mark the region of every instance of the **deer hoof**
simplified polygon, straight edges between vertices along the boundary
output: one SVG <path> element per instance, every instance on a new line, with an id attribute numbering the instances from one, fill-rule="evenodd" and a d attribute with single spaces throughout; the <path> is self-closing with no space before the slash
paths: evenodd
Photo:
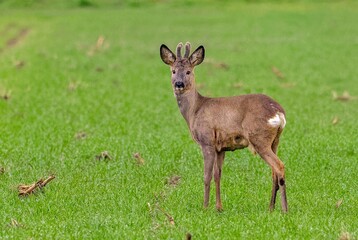
<path id="1" fill-rule="evenodd" d="M 218 212 L 223 212 L 223 208 L 221 204 L 220 205 L 216 205 L 216 208 Z"/>

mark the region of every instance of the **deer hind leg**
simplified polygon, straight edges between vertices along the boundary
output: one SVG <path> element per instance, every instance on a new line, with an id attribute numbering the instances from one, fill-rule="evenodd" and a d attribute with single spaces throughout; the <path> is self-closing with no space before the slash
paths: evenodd
<path id="1" fill-rule="evenodd" d="M 276 197 L 278 189 L 279 191 L 278 177 L 276 174 L 274 169 L 272 167 L 272 185 L 273 183 L 272 190 L 271 199 L 269 207 L 270 211 L 273 211 L 275 207 Z M 271 148 L 274 154 L 277 154 L 277 150 L 279 142 L 279 135 L 281 134 L 278 134 L 272 144 Z"/>
<path id="2" fill-rule="evenodd" d="M 269 207 L 270 211 L 273 211 L 275 207 L 276 198 L 277 192 L 279 189 L 278 179 L 276 174 L 274 170 L 272 168 L 272 184 L 273 182 L 272 191 L 271 198 Z"/>
<path id="3" fill-rule="evenodd" d="M 207 208 L 209 203 L 210 185 L 212 179 L 214 163 L 217 157 L 217 153 L 214 147 L 208 146 L 201 146 L 202 150 L 204 159 L 204 208 Z"/>
<path id="4" fill-rule="evenodd" d="M 275 202 L 276 188 L 276 181 L 277 181 L 281 195 L 281 200 L 282 208 L 283 212 L 287 212 L 288 209 L 287 204 L 286 189 L 285 178 L 284 165 L 282 162 L 273 151 L 271 148 L 268 148 L 263 150 L 261 149 L 257 149 L 257 151 L 261 157 L 263 159 L 268 163 L 271 168 L 273 172 L 273 185 L 272 196 L 270 206 L 271 209 L 271 203 L 273 207 Z"/>
<path id="5" fill-rule="evenodd" d="M 222 205 L 220 193 L 220 182 L 222 170 L 223 160 L 224 162 L 225 153 L 223 150 L 222 152 L 218 152 L 216 155 L 216 159 L 214 165 L 214 179 L 216 187 L 216 208 L 218 211 L 222 211 L 223 210 Z"/>

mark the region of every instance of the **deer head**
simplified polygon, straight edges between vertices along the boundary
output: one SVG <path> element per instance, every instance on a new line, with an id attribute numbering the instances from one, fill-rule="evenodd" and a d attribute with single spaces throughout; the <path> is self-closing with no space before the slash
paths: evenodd
<path id="1" fill-rule="evenodd" d="M 188 41 L 185 45 L 185 53 L 183 58 L 181 52 L 183 44 L 179 43 L 176 50 L 177 54 L 175 55 L 166 45 L 162 44 L 160 48 L 160 52 L 161 58 L 165 64 L 169 65 L 171 69 L 172 75 L 171 79 L 174 92 L 177 95 L 182 94 L 195 88 L 194 67 L 198 65 L 203 62 L 205 54 L 205 50 L 203 46 L 199 46 L 189 57 L 190 51 L 190 44 Z"/>

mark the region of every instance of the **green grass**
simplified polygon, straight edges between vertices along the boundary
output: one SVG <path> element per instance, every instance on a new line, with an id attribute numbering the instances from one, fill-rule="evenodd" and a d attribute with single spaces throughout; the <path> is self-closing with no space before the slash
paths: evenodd
<path id="1" fill-rule="evenodd" d="M 348 235 L 352 239 L 358 237 L 357 119 L 358 99 L 345 102 L 332 100 L 332 91 L 358 96 L 358 27 L 358 5 L 352 2 L 326 3 L 295 3 L 291 4 L 249 3 L 199 4 L 188 1 L 185 6 L 176 1 L 168 3 L 126 4 L 80 8 L 71 2 L 67 7 L 15 9 L 8 2 L 0 3 L 0 146 L 0 166 L 6 171 L 0 175 L 0 239 L 183 239 L 189 231 L 195 239 L 337 239 Z M 245 150 L 228 153 L 224 165 L 222 183 L 223 213 L 216 213 L 213 190 L 209 210 L 202 209 L 203 191 L 203 162 L 199 148 L 191 139 L 188 129 L 179 111 L 171 89 L 169 68 L 160 61 L 159 47 L 163 42 L 173 49 L 179 41 L 191 41 L 193 48 L 201 44 L 206 47 L 206 61 L 196 69 L 197 82 L 202 85 L 200 93 L 212 96 L 228 96 L 249 93 L 265 93 L 278 100 L 287 111 L 287 124 L 281 139 L 279 154 L 286 167 L 289 214 L 281 214 L 279 203 L 274 213 L 267 211 L 271 189 L 270 169 L 262 160 Z M 43 191 L 26 198 L 18 198 L 17 186 L 22 183 L 30 183 L 54 173 L 56 177 Z M 113 160 L 98 161 L 94 157 L 104 151 L 108 151 Z M 17 36 L 22 29 L 28 29 L 15 45 L 8 46 L 9 40 Z M 179 184 L 174 187 L 167 184 L 167 179 L 176 175 L 181 177 Z M 132 155 L 140 152 L 145 162 L 139 167 Z M 278 79 L 271 70 L 274 65 L 284 74 L 285 79 Z M 99 36 L 104 36 L 104 44 L 97 51 L 93 50 Z M 172 226 L 160 208 L 175 218 Z M 77 132 L 86 132 L 86 139 L 75 138 Z M 331 124 L 336 116 L 339 120 L 337 124 Z M 241 82 L 242 88 L 232 87 Z M 337 208 L 336 203 L 341 200 L 342 204 Z"/>

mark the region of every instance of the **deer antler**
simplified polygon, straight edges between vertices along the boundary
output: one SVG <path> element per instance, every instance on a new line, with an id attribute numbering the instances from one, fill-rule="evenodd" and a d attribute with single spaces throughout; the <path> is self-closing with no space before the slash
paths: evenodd
<path id="1" fill-rule="evenodd" d="M 185 53 L 184 58 L 189 58 L 190 50 L 190 42 L 187 42 L 185 45 Z"/>
<path id="2" fill-rule="evenodd" d="M 178 60 L 181 60 L 182 59 L 181 50 L 183 45 L 181 41 L 177 46 L 177 56 Z"/>

